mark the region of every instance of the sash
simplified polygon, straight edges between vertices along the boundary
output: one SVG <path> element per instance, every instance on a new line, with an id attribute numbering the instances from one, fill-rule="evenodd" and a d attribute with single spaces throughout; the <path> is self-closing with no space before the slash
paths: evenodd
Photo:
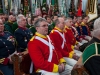
<path id="1" fill-rule="evenodd" d="M 64 36 L 64 32 L 63 34 L 58 31 L 59 30 L 53 30 L 57 32 L 58 32 L 61 37 L 62 37 L 63 41 L 62 45 L 61 46 L 62 50 L 64 47 L 64 45 L 66 41 Z"/>
<path id="2" fill-rule="evenodd" d="M 48 59 L 48 60 L 50 63 L 52 59 L 54 46 L 51 44 L 51 41 L 48 35 L 47 37 L 49 41 L 49 42 L 44 39 L 37 36 L 34 38 L 40 41 L 46 45 L 50 47 L 49 48 L 50 53 Z M 44 74 L 48 72 L 44 70 L 40 70 L 38 71 L 43 73 L 41 74 Z"/>
<path id="3" fill-rule="evenodd" d="M 48 35 L 47 37 L 49 41 L 49 42 L 44 39 L 40 37 L 37 36 L 34 38 L 40 41 L 46 45 L 49 46 L 49 50 L 50 52 L 48 60 L 50 63 L 52 59 L 54 46 L 51 44 L 51 41 Z"/>

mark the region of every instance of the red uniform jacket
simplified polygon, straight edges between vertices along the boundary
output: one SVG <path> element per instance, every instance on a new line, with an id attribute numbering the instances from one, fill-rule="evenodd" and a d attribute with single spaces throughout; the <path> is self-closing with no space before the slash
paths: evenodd
<path id="1" fill-rule="evenodd" d="M 59 28 L 55 27 L 49 35 L 52 41 L 61 53 L 62 56 L 64 57 L 68 57 L 72 58 L 73 54 L 73 52 L 71 48 L 71 45 L 70 44 L 66 44 L 66 42 L 64 42 L 64 47 L 62 48 L 63 39 L 58 32 L 54 31 L 56 30 L 60 32 L 62 35 L 63 33 Z"/>
<path id="2" fill-rule="evenodd" d="M 49 53 L 50 55 L 49 46 L 47 45 L 43 42 L 37 39 L 36 40 L 36 36 L 37 36 L 43 39 L 48 42 L 48 38 L 38 33 L 37 32 L 33 38 L 32 38 L 28 44 L 28 48 L 29 54 L 34 64 L 35 68 L 36 71 L 41 70 L 43 70 L 51 72 L 58 72 L 58 64 L 62 62 L 66 62 L 65 61 L 62 57 L 63 56 L 60 56 L 58 52 L 57 53 L 55 46 L 53 50 L 52 58 L 51 62 L 48 61 Z"/>
<path id="3" fill-rule="evenodd" d="M 76 38 L 75 38 L 71 28 L 68 28 L 66 25 L 64 31 L 66 42 L 67 43 L 73 45 L 77 44 L 76 43 Z"/>

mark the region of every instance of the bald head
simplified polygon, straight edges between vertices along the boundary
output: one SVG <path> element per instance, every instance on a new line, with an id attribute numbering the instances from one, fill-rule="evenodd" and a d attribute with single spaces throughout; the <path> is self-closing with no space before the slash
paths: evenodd
<path id="1" fill-rule="evenodd" d="M 9 21 L 13 22 L 14 16 L 12 15 L 11 14 L 8 18 Z"/>
<path id="2" fill-rule="evenodd" d="M 55 20 L 55 24 L 57 25 L 62 21 L 64 21 L 64 18 L 60 17 L 59 18 Z"/>
<path id="3" fill-rule="evenodd" d="M 55 23 L 56 27 L 57 27 L 62 30 L 63 30 L 65 25 L 64 22 L 64 18 L 59 17 L 56 21 L 55 19 Z"/>

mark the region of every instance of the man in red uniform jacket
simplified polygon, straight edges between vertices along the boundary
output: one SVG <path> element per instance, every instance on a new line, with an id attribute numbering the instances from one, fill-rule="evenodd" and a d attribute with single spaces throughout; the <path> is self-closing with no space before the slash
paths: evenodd
<path id="1" fill-rule="evenodd" d="M 28 44 L 28 48 L 29 54 L 31 58 L 33 63 L 34 63 L 35 70 L 36 72 L 40 72 L 44 75 L 69 75 L 70 73 L 69 69 L 70 71 L 72 68 L 70 69 L 66 68 L 69 66 L 67 64 L 67 67 L 65 63 L 67 62 L 63 59 L 62 55 L 60 55 L 60 53 L 54 45 L 50 39 L 48 35 L 47 37 L 48 31 L 48 25 L 46 21 L 47 20 L 45 20 L 41 18 L 37 20 L 34 25 L 37 31 L 35 35 L 36 36 L 33 36 Z"/>
<path id="2" fill-rule="evenodd" d="M 72 31 L 72 27 L 71 29 L 73 23 L 72 20 L 72 18 L 67 18 L 65 21 L 65 27 L 64 31 L 66 42 L 66 44 L 70 44 L 71 45 L 71 49 L 75 51 L 73 52 L 77 53 L 75 54 L 79 56 L 83 53 L 77 50 L 75 50 L 76 48 L 80 46 L 78 41 L 76 41 L 76 37 L 75 39 L 74 35 Z M 77 60 L 78 60 L 78 59 L 77 58 Z"/>
<path id="3" fill-rule="evenodd" d="M 56 25 L 54 29 L 51 31 L 50 36 L 50 37 L 52 41 L 61 53 L 61 54 L 67 62 L 69 64 L 67 65 L 74 66 L 77 61 L 73 59 L 74 55 L 74 51 L 71 49 L 71 45 L 70 44 L 66 44 L 66 42 L 63 30 L 64 30 L 65 24 L 64 23 L 64 19 L 60 17 L 55 21 L 55 23 Z"/>

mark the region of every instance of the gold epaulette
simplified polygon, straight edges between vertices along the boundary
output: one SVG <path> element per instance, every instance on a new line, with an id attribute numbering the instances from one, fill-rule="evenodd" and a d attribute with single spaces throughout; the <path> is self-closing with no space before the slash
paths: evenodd
<path id="1" fill-rule="evenodd" d="M 30 40 L 31 41 L 33 41 L 35 37 L 34 35 Z"/>
<path id="2" fill-rule="evenodd" d="M 31 27 L 28 28 L 30 29 L 35 26 L 31 26 Z"/>
<path id="3" fill-rule="evenodd" d="M 63 27 L 66 29 L 71 29 L 67 26 Z"/>
<path id="4" fill-rule="evenodd" d="M 17 27 L 17 29 L 15 31 L 19 29 Z"/>
<path id="5" fill-rule="evenodd" d="M 64 30 L 65 34 L 67 31 L 65 27 Z"/>
<path id="6" fill-rule="evenodd" d="M 55 31 L 53 30 L 50 32 L 53 33 Z"/>
<path id="7" fill-rule="evenodd" d="M 83 22 L 82 21 L 81 26 L 85 26 L 85 23 Z"/>
<path id="8" fill-rule="evenodd" d="M 79 24 L 75 23 L 75 27 L 78 27 L 78 25 Z"/>

